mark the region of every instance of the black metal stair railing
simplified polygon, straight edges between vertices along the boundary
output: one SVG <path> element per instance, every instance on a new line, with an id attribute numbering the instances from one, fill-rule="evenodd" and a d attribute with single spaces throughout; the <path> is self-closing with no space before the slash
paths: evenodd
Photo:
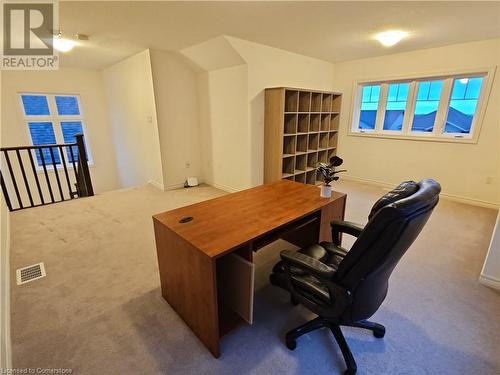
<path id="1" fill-rule="evenodd" d="M 46 205 L 80 197 L 94 196 L 94 192 L 91 180 L 83 134 L 77 134 L 75 143 L 11 147 L 0 148 L 0 178 L 1 188 L 7 205 L 10 211 Z M 4 173 L 6 169 L 9 173 Z M 43 177 L 38 176 L 43 173 Z"/>

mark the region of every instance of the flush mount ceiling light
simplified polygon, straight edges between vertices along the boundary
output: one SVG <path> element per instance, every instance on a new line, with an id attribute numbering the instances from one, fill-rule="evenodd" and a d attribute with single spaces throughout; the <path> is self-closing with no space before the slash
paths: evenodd
<path id="1" fill-rule="evenodd" d="M 403 39 L 403 38 L 407 37 L 409 33 L 404 31 L 398 30 L 390 30 L 388 31 L 382 32 L 376 35 L 375 38 L 383 45 L 387 47 L 393 46 Z"/>
<path id="2" fill-rule="evenodd" d="M 77 44 L 77 43 L 78 42 L 73 39 L 63 38 L 62 36 L 62 32 L 58 31 L 60 32 L 58 32 L 54 34 L 53 43 L 53 47 L 57 50 L 61 52 L 68 52 L 72 50 Z M 87 40 L 89 39 L 87 35 L 83 34 L 76 34 L 75 37 L 78 40 Z"/>

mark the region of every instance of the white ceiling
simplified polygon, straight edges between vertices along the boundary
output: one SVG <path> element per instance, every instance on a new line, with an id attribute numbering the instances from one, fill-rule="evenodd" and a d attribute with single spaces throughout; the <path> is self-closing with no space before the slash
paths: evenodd
<path id="1" fill-rule="evenodd" d="M 60 28 L 66 33 L 81 33 L 90 35 L 90 40 L 61 57 L 62 66 L 97 68 L 105 67 L 146 48 L 179 50 L 221 35 L 228 35 L 333 62 L 376 56 L 470 41 L 500 37 L 500 2 L 319 2 L 143 2 L 80 2 L 60 2 Z M 390 28 L 408 30 L 412 35 L 393 48 L 383 47 L 372 38 L 374 34 Z"/>

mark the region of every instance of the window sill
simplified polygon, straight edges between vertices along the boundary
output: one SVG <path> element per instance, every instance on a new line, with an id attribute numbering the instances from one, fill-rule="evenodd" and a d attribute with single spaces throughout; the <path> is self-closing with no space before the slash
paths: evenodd
<path id="1" fill-rule="evenodd" d="M 455 137 L 451 136 L 417 135 L 406 135 L 390 134 L 367 132 L 360 132 L 350 131 L 347 136 L 388 139 L 399 140 L 421 141 L 428 142 L 455 143 L 466 144 L 477 144 L 477 139 L 470 137 Z"/>

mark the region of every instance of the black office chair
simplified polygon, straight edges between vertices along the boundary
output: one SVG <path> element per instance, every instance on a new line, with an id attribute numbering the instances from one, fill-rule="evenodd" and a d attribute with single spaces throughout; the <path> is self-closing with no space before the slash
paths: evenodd
<path id="1" fill-rule="evenodd" d="M 389 277 L 400 259 L 419 234 L 439 200 L 440 185 L 430 178 L 417 183 L 412 181 L 404 182 L 378 200 L 371 210 L 368 223 L 364 228 L 346 221 L 335 221 L 331 222 L 333 243 L 324 242 L 304 248 L 296 252 L 285 250 L 280 253 L 281 261 L 274 266 L 270 279 L 271 283 L 290 292 L 292 304 L 301 303 L 319 317 L 286 333 L 286 346 L 291 350 L 296 349 L 296 339 L 304 334 L 323 327 L 328 327 L 332 332 L 341 350 L 347 366 L 346 374 L 355 374 L 357 367 L 349 347 L 341 331 L 340 326 L 358 327 L 371 330 L 376 338 L 382 338 L 385 334 L 385 327 L 380 324 L 367 321 L 378 309 L 386 297 Z M 341 232 L 358 238 L 349 251 L 341 247 Z"/>

